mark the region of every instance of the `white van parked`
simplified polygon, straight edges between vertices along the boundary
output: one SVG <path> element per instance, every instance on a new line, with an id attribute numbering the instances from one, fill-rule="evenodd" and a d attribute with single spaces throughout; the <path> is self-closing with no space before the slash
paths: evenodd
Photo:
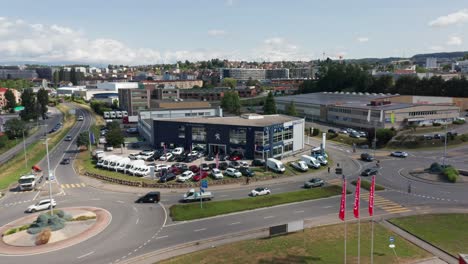
<path id="1" fill-rule="evenodd" d="M 110 118 L 112 119 L 116 118 L 116 112 L 115 111 L 111 111 L 110 114 Z"/>
<path id="2" fill-rule="evenodd" d="M 110 155 L 109 157 L 108 155 L 107 162 L 105 161 L 102 167 L 108 169 L 109 169 L 113 166 L 115 165 L 116 161 L 117 161 L 121 158 L 118 156 L 114 155 Z"/>
<path id="3" fill-rule="evenodd" d="M 309 167 L 318 169 L 319 167 L 320 169 L 320 164 L 318 160 L 310 156 L 306 155 L 302 155 L 301 158 L 301 160 L 305 162 Z"/>
<path id="4" fill-rule="evenodd" d="M 127 117 L 128 116 L 128 112 L 126 111 L 122 111 L 122 115 L 123 117 Z"/>
<path id="5" fill-rule="evenodd" d="M 107 156 L 106 157 L 105 155 L 101 157 L 101 160 L 100 158 L 96 164 L 96 167 L 100 168 L 100 166 L 101 168 Z"/>
<path id="6" fill-rule="evenodd" d="M 143 165 L 144 166 L 140 166 L 135 172 L 135 175 L 143 177 L 143 176 L 147 176 L 149 173 L 149 166 Z"/>
<path id="7" fill-rule="evenodd" d="M 326 166 L 328 163 L 327 159 L 323 156 L 319 155 L 321 156 L 318 156 L 316 157 L 317 161 L 321 164 L 319 165 Z"/>
<path id="8" fill-rule="evenodd" d="M 120 111 L 116 111 L 116 118 L 122 119 L 122 112 Z"/>
<path id="9" fill-rule="evenodd" d="M 132 165 L 127 171 L 128 174 L 135 175 L 136 170 L 137 170 L 143 166 L 145 165 L 145 161 L 141 160 L 135 160 Z"/>
<path id="10" fill-rule="evenodd" d="M 285 167 L 282 162 L 273 158 L 268 158 L 267 161 L 267 167 L 273 171 L 279 173 L 284 173 L 285 171 Z"/>
<path id="11" fill-rule="evenodd" d="M 104 119 L 109 119 L 110 117 L 110 112 L 104 112 Z"/>
<path id="12" fill-rule="evenodd" d="M 117 171 L 122 171 L 122 172 L 124 171 L 127 164 L 130 163 L 130 159 L 128 158 L 122 158 L 114 168 Z"/>

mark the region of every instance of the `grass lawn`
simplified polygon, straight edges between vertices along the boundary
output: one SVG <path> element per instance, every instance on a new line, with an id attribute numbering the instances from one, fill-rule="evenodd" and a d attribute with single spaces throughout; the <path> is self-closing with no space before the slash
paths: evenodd
<path id="1" fill-rule="evenodd" d="M 0 154 L 2 154 L 4 153 L 18 144 L 23 144 L 23 138 L 21 137 L 22 138 L 12 139 L 13 140 L 7 139 L 6 143 L 4 147 L 0 148 Z M 38 128 L 37 126 L 31 126 L 28 132 L 29 133 L 28 137 L 29 136 L 37 132 Z M 7 138 L 6 134 L 5 137 Z"/>
<path id="2" fill-rule="evenodd" d="M 24 159 L 24 153 L 22 152 L 18 153 L 15 157 L 0 166 L 0 190 L 6 189 L 11 184 L 18 181 L 19 177 L 24 174 L 30 172 L 31 166 L 40 162 L 45 157 L 46 153 L 45 145 L 43 140 L 40 140 L 32 144 L 26 148 L 28 163 L 28 167 L 25 166 Z M 54 133 L 49 135 L 49 152 L 53 149 L 62 138 L 66 136 L 77 120 L 74 115 L 70 115 L 68 111 L 70 109 L 66 106 L 62 104 L 56 107 L 64 114 L 64 125 L 62 129 Z"/>
<path id="3" fill-rule="evenodd" d="M 361 179 L 361 188 L 362 188 L 369 191 L 370 189 L 371 181 L 366 181 L 368 180 Z M 383 186 L 376 184 L 375 185 L 375 191 L 378 191 L 386 189 Z M 354 179 L 351 183 L 352 185 L 356 185 L 357 181 L 355 180 Z"/>
<path id="4" fill-rule="evenodd" d="M 157 262 L 163 264 L 185 264 L 200 263 L 204 264 L 223 263 L 243 264 L 248 263 L 270 264 L 303 263 L 335 264 L 344 262 L 344 224 L 311 228 L 292 234 L 270 238 L 241 241 L 176 257 L 165 261 Z M 378 224 L 374 224 L 374 263 L 384 264 L 403 263 L 411 263 L 417 260 L 427 258 L 431 255 Z M 357 224 L 347 224 L 347 263 L 357 263 Z M 361 253 L 360 263 L 370 263 L 370 250 L 371 226 L 369 222 L 361 222 Z M 388 248 L 388 240 L 390 236 L 394 237 L 397 245 L 396 250 L 398 261 L 392 249 Z"/>
<path id="5" fill-rule="evenodd" d="M 366 138 L 352 138 L 345 134 L 339 134 L 335 137 L 330 139 L 329 140 L 345 144 L 349 145 L 353 145 L 354 142 L 357 145 L 364 144 L 368 141 L 367 140 Z M 321 138 L 321 135 L 320 136 Z"/>
<path id="6" fill-rule="evenodd" d="M 468 214 L 430 214 L 428 215 L 421 215 L 392 219 L 390 222 L 411 233 L 441 248 L 455 256 L 459 253 L 467 253 L 468 237 Z"/>
<path id="7" fill-rule="evenodd" d="M 176 221 L 191 220 L 236 212 L 284 204 L 333 196 L 341 193 L 341 187 L 332 185 L 326 187 L 303 190 L 293 192 L 283 193 L 257 197 L 250 197 L 242 199 L 221 201 L 207 202 L 203 204 L 203 209 L 201 209 L 199 203 L 185 204 L 178 204 L 170 207 L 170 216 Z"/>

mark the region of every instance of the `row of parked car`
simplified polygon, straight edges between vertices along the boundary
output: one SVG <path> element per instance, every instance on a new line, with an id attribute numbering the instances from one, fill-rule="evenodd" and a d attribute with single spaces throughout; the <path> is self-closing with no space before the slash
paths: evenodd
<path id="1" fill-rule="evenodd" d="M 128 156 L 130 159 L 135 160 L 156 161 L 156 160 L 172 162 L 182 162 L 189 163 L 194 161 L 200 158 L 204 157 L 205 161 L 212 161 L 216 158 L 212 155 L 207 155 L 203 149 L 196 149 L 189 151 L 185 151 L 183 147 L 178 147 L 173 149 L 161 149 L 151 150 L 153 149 L 144 150 L 138 153 L 133 153 Z M 231 155 L 222 155 L 218 156 L 218 161 L 237 161 L 242 159 L 244 157 L 240 154 L 236 153 L 232 153 Z"/>
<path id="2" fill-rule="evenodd" d="M 328 133 L 338 134 L 338 133 L 342 134 L 346 134 L 350 136 L 349 137 L 357 138 L 366 137 L 368 136 L 366 132 L 364 131 L 358 131 L 354 129 L 350 128 L 345 128 L 338 130 L 334 129 L 330 129 L 329 128 Z"/>

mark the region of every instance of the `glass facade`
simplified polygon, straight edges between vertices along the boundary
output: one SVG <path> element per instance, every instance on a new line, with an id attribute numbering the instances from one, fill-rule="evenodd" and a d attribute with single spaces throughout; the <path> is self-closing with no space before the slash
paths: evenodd
<path id="1" fill-rule="evenodd" d="M 192 127 L 192 140 L 195 141 L 206 141 L 206 131 L 205 127 Z"/>
<path id="2" fill-rule="evenodd" d="M 185 138 L 185 126 L 179 126 L 178 131 L 178 138 Z"/>
<path id="3" fill-rule="evenodd" d="M 284 128 L 283 133 L 283 140 L 288 140 L 293 138 L 293 126 L 288 127 Z"/>
<path id="4" fill-rule="evenodd" d="M 230 129 L 229 136 L 229 140 L 231 144 L 234 144 L 245 145 L 247 140 L 247 133 L 246 129 L 242 128 L 240 129 Z"/>
<path id="5" fill-rule="evenodd" d="M 276 128 L 274 129 L 273 138 L 273 143 L 277 143 L 283 140 L 283 129 L 281 128 Z"/>

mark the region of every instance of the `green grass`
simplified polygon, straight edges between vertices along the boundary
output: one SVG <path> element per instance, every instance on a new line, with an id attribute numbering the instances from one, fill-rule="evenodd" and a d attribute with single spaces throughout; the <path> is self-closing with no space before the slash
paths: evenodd
<path id="1" fill-rule="evenodd" d="M 31 166 L 40 162 L 45 157 L 46 153 L 45 145 L 42 143 L 45 142 L 40 140 L 35 143 L 30 145 L 26 149 L 28 161 L 28 167 L 25 166 L 24 159 L 24 152 L 19 153 L 13 158 L 0 166 L 0 190 L 6 189 L 11 184 L 18 181 L 19 177 L 24 174 L 30 172 Z M 49 151 L 51 150 L 65 137 L 76 122 L 76 118 L 68 113 L 69 108 L 63 104 L 56 107 L 64 114 L 64 127 L 58 132 L 51 134 L 49 141 Z"/>
<path id="2" fill-rule="evenodd" d="M 398 218 L 390 220 L 390 222 L 411 233 L 446 251 L 455 256 L 459 253 L 464 253 L 467 251 L 468 239 L 468 214 L 429 214 L 427 215 L 420 215 Z"/>
<path id="3" fill-rule="evenodd" d="M 344 224 L 325 226 L 306 229 L 302 232 L 293 233 L 288 235 L 270 238 L 249 240 L 232 243 L 172 258 L 158 263 L 163 264 L 185 264 L 202 263 L 219 264 L 223 263 L 242 264 L 255 264 L 294 263 L 335 264 L 344 262 Z M 417 260 L 428 258 L 430 254 L 378 224 L 374 224 L 374 263 L 384 264 L 403 263 L 413 263 Z M 371 226 L 369 222 L 361 221 L 361 245 L 360 258 L 361 263 L 370 263 Z M 347 263 L 357 263 L 357 239 L 357 224 L 347 224 Z M 398 260 L 396 258 L 393 250 L 388 247 L 388 240 L 390 236 L 395 237 Z"/>
<path id="4" fill-rule="evenodd" d="M 302 190 L 293 192 L 283 193 L 257 197 L 252 197 L 234 200 L 208 202 L 203 204 L 203 209 L 201 209 L 199 203 L 185 204 L 178 204 L 170 207 L 170 214 L 173 220 L 177 221 L 190 220 L 237 212 L 283 204 L 303 201 L 328 197 L 340 194 L 341 192 L 341 187 L 337 186 L 328 186 L 326 187 L 318 188 L 307 190 Z"/>
<path id="5" fill-rule="evenodd" d="M 348 136 L 348 135 L 343 134 L 339 134 L 335 137 L 328 140 L 341 143 L 348 145 L 353 145 L 354 142 L 356 145 L 365 144 L 367 143 L 367 139 L 365 138 L 353 138 Z M 321 138 L 321 135 L 320 136 Z"/>
<path id="6" fill-rule="evenodd" d="M 364 180 L 361 179 L 361 188 L 362 188 L 369 191 L 370 189 L 371 182 L 370 181 Z M 378 191 L 386 189 L 383 186 L 376 184 L 375 185 L 375 190 Z M 354 179 L 351 183 L 352 185 L 356 185 L 357 181 L 355 180 Z"/>

